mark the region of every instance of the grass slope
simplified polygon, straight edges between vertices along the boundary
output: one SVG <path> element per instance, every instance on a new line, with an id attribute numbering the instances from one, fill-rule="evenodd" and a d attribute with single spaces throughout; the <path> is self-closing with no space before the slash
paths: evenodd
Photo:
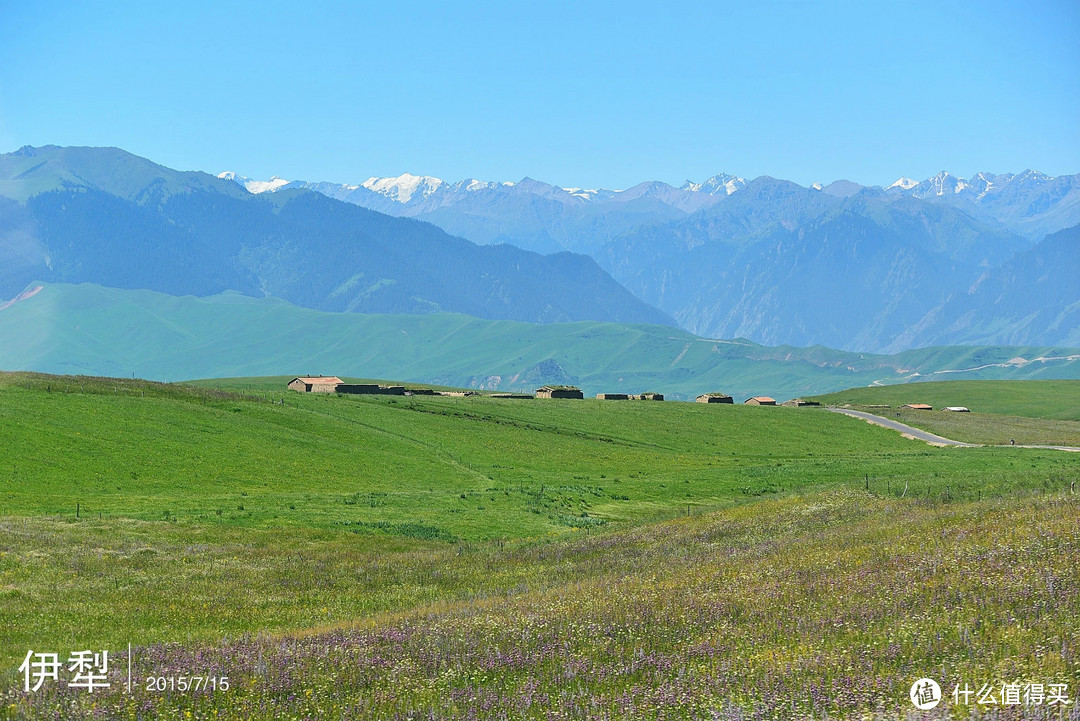
<path id="1" fill-rule="evenodd" d="M 950 439 L 983 444 L 1044 444 L 1080 447 L 1080 381 L 1061 380 L 1057 381 L 958 381 L 923 383 L 916 386 L 881 387 L 852 389 L 816 397 L 821 402 L 832 405 L 848 405 L 892 418 Z M 928 403 L 938 411 L 916 411 L 899 408 L 906 403 Z M 939 412 L 944 406 L 963 406 L 972 409 L 971 413 Z M 889 405 L 888 410 L 876 406 Z"/>
<path id="2" fill-rule="evenodd" d="M 0 675 L 0 717 L 97 714 L 106 717 L 190 717 L 380 718 L 492 716 L 540 718 L 551 708 L 575 710 L 571 716 L 695 718 L 757 707 L 766 717 L 830 713 L 834 718 L 899 708 L 912 678 L 946 664 L 946 681 L 987 677 L 1069 682 L 1077 678 L 1077 548 L 1076 459 L 1061 452 L 988 448 L 934 448 L 823 410 L 642 402 L 503 400 L 480 397 L 328 397 L 283 393 L 279 379 L 222 381 L 214 388 L 114 379 L 0 373 Z M 73 696 L 57 686 L 25 697 L 14 670 L 27 650 L 111 649 L 117 692 L 129 641 L 136 646 L 136 685 L 164 669 L 231 675 L 229 695 L 154 694 Z"/>
<path id="3" fill-rule="evenodd" d="M 964 406 L 975 412 L 980 413 L 1063 420 L 1080 421 L 1080 380 L 1038 380 L 1034 381 L 951 381 L 929 382 L 912 385 L 852 388 L 841 391 L 815 396 L 814 400 L 831 405 L 860 405 L 885 404 L 895 408 L 908 403 L 927 403 L 938 409 L 948 406 Z"/>
<path id="4" fill-rule="evenodd" d="M 272 375 L 283 371 L 387 378 L 480 388 L 527 391 L 549 382 L 572 382 L 588 393 L 657 391 L 678 399 L 721 390 L 739 399 L 762 394 L 785 398 L 880 382 L 898 383 L 948 370 L 951 378 L 1080 378 L 1080 351 L 1048 348 L 931 348 L 889 356 L 841 352 L 823 348 L 762 347 L 747 341 L 709 341 L 673 328 L 592 322 L 540 325 L 479 319 L 458 315 L 376 315 L 325 313 L 302 309 L 272 298 L 254 299 L 231 293 L 210 298 L 174 297 L 148 291 L 127 291 L 85 285 L 48 285 L 33 296 L 0 310 L 0 368 L 176 380 L 181 378 Z M 1016 357 L 1061 359 L 1018 364 L 1008 362 Z"/>

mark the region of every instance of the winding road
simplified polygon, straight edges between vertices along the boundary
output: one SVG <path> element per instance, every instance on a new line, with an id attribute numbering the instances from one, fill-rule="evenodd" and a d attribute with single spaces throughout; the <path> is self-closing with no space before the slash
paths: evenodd
<path id="1" fill-rule="evenodd" d="M 839 408 L 828 408 L 827 410 L 863 420 L 872 424 L 898 431 L 906 437 L 923 441 L 931 445 L 940 446 L 977 447 L 983 444 L 974 444 L 951 440 L 905 424 L 879 416 L 861 411 Z M 1010 445 L 1002 447 L 1031 448 L 1058 450 L 1073 452 L 1080 452 L 1080 447 L 1044 445 Z"/>

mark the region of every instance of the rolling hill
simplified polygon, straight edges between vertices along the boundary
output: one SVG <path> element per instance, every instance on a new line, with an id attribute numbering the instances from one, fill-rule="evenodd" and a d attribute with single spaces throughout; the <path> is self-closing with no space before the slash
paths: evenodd
<path id="1" fill-rule="evenodd" d="M 908 351 L 891 356 L 842 352 L 824 348 L 766 347 L 743 340 L 709 340 L 670 327 L 589 322 L 540 325 L 445 314 L 391 315 L 322 312 L 297 307 L 279 299 L 247 297 L 233 292 L 205 298 L 171 296 L 150 291 L 126 291 L 91 285 L 33 285 L 26 297 L 0 310 L 0 368 L 172 380 L 188 378 L 319 373 L 427 382 L 483 389 L 531 390 L 547 382 L 579 384 L 587 393 L 659 391 L 679 399 L 718 389 L 741 399 L 764 393 L 782 399 L 875 383 L 896 383 L 945 378 L 1080 378 L 1080 350 L 1039 347 L 944 347 Z"/>

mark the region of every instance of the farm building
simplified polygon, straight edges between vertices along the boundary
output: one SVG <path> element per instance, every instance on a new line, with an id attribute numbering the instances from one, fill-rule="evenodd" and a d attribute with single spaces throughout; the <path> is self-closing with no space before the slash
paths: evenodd
<path id="1" fill-rule="evenodd" d="M 663 393 L 647 392 L 637 395 L 630 396 L 632 400 L 662 401 L 665 399 Z"/>
<path id="2" fill-rule="evenodd" d="M 759 396 L 755 397 L 751 397 L 743 403 L 749 405 L 770 406 L 775 406 L 777 402 L 773 398 L 765 396 Z"/>
<path id="3" fill-rule="evenodd" d="M 529 394 L 501 393 L 495 393 L 488 396 L 492 398 L 513 399 L 534 399 L 534 395 Z"/>
<path id="4" fill-rule="evenodd" d="M 701 394 L 695 398 L 696 402 L 705 403 L 720 403 L 733 404 L 733 397 L 717 392 Z"/>
<path id="5" fill-rule="evenodd" d="M 583 392 L 578 388 L 573 386 L 555 385 L 549 385 L 536 390 L 536 398 L 563 399 L 583 399 Z"/>
<path id="6" fill-rule="evenodd" d="M 288 382 L 287 387 L 292 390 L 300 392 L 321 393 L 332 393 L 336 392 L 337 387 L 343 384 L 341 378 L 318 376 L 312 377 L 297 377 Z"/>
<path id="7" fill-rule="evenodd" d="M 796 398 L 784 402 L 780 405 L 788 407 L 809 407 L 820 406 L 820 402 L 805 400 L 800 398 Z"/>
<path id="8" fill-rule="evenodd" d="M 607 400 L 629 400 L 630 398 L 629 394 L 615 393 L 600 393 L 596 395 L 596 399 Z"/>
<path id="9" fill-rule="evenodd" d="M 916 404 L 907 404 L 900 406 L 901 409 L 924 410 L 933 410 L 932 406 L 928 404 L 914 403 Z"/>
<path id="10" fill-rule="evenodd" d="M 957 406 L 953 406 L 949 407 L 945 407 L 940 410 L 945 411 L 967 413 L 972 412 L 967 407 Z"/>

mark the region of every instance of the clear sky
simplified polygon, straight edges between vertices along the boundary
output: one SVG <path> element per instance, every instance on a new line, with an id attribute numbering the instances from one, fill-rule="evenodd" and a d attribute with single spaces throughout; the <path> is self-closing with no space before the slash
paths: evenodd
<path id="1" fill-rule="evenodd" d="M 1080 172 L 1080 3 L 1075 0 L 1008 2 L 630 2 L 249 2 L 64 2 L 0 0 L 0 152 L 26 145 L 115 145 L 177 169 L 230 170 L 252 177 L 359 182 L 372 175 L 427 174 L 448 179 L 518 180 L 525 175 L 565 186 L 623 188 L 645 179 L 679 183 L 725 171 L 747 177 L 770 175 L 806 184 L 845 178 L 865 184 L 888 184 L 901 175 L 922 179 L 944 169 L 965 177 L 981 170 L 1004 172 L 1035 168 L 1054 175 Z"/>

